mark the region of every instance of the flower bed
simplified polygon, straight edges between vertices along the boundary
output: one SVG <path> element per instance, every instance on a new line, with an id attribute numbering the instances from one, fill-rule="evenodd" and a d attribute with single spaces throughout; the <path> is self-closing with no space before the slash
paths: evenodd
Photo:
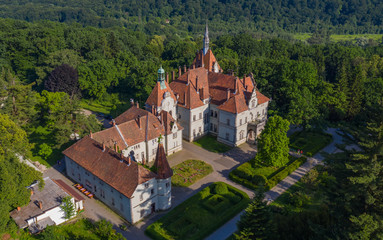
<path id="1" fill-rule="evenodd" d="M 200 179 L 213 172 L 212 166 L 208 164 L 203 161 L 199 160 L 187 160 L 173 167 L 173 170 L 172 185 L 175 186 L 187 187 L 191 185 Z"/>

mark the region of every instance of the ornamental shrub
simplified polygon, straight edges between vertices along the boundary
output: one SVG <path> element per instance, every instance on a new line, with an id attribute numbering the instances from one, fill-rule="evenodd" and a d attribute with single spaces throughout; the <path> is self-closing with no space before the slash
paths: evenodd
<path id="1" fill-rule="evenodd" d="M 204 199 L 210 195 L 210 189 L 211 188 L 208 187 L 204 188 L 204 189 L 200 191 L 201 198 Z"/>
<path id="2" fill-rule="evenodd" d="M 264 186 L 266 185 L 268 180 L 266 179 L 268 178 L 263 175 L 255 175 L 254 177 L 253 175 L 252 182 L 260 186 Z"/>
<path id="3" fill-rule="evenodd" d="M 214 190 L 216 194 L 218 194 L 223 195 L 228 193 L 228 189 L 226 184 L 222 182 L 219 182 L 215 184 L 215 186 Z"/>

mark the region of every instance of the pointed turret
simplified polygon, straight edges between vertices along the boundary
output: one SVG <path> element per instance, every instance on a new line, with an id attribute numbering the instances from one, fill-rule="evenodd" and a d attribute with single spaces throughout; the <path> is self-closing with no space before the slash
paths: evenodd
<path id="1" fill-rule="evenodd" d="M 203 55 L 207 55 L 206 54 L 209 49 L 209 43 L 208 28 L 208 24 L 206 23 L 205 35 L 204 36 L 203 51 Z"/>
<path id="2" fill-rule="evenodd" d="M 166 179 L 171 177 L 172 175 L 173 177 L 173 172 L 167 160 L 163 144 L 159 143 L 158 147 L 157 152 L 156 158 L 154 164 L 156 171 L 157 175 L 158 175 L 157 179 Z"/>

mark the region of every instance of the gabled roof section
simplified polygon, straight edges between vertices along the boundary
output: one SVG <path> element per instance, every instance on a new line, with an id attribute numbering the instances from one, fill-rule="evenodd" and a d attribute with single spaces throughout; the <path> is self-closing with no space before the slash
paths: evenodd
<path id="1" fill-rule="evenodd" d="M 166 179 L 171 177 L 172 175 L 173 177 L 173 170 L 171 169 L 169 164 L 167 160 L 164 148 L 162 144 L 159 144 L 156 157 L 154 164 L 156 171 L 158 180 L 159 179 Z"/>
<path id="2" fill-rule="evenodd" d="M 178 106 L 189 109 L 193 109 L 204 105 L 201 99 L 201 95 L 208 95 L 209 93 L 207 75 L 206 70 L 202 68 L 198 68 L 200 69 L 196 69 L 190 70 L 184 74 L 177 80 L 171 82 L 170 86 L 174 92 L 178 97 Z M 204 89 L 198 93 L 196 87 L 198 84 L 198 88 Z M 198 76 L 198 81 L 197 79 Z"/>
<path id="3" fill-rule="evenodd" d="M 99 132 L 93 133 L 92 138 L 101 144 L 103 143 L 107 146 L 111 148 L 116 144 L 119 150 L 122 150 L 128 147 L 125 145 L 131 146 L 147 140 L 157 138 L 161 135 L 164 135 L 165 130 L 158 118 L 151 113 L 147 111 L 139 109 L 134 109 L 129 113 L 124 116 L 136 116 L 136 115 L 132 113 L 143 113 L 146 115 L 138 116 L 131 120 L 126 121 Z M 123 116 L 120 120 L 125 118 Z"/>
<path id="4" fill-rule="evenodd" d="M 95 139 L 91 139 L 88 135 L 67 149 L 63 151 L 64 155 L 71 159 L 85 169 L 90 172 L 125 196 L 131 198 L 137 186 L 154 178 L 158 176 L 157 175 L 141 166 L 135 162 L 129 160 L 129 159 L 107 147 L 103 150 L 102 144 L 98 143 Z"/>
<path id="5" fill-rule="evenodd" d="M 162 101 L 164 98 L 165 91 L 170 93 L 170 97 L 174 99 L 175 102 L 177 102 L 177 100 L 172 90 L 169 85 L 166 81 L 164 81 L 166 88 L 162 89 L 161 90 L 161 85 L 159 81 L 157 81 L 157 82 L 151 93 L 146 102 L 146 104 L 150 105 L 150 106 L 154 105 L 155 106 L 160 106 Z"/>
<path id="6" fill-rule="evenodd" d="M 227 101 L 220 106 L 219 105 L 218 109 L 228 112 L 237 114 L 245 111 L 248 110 L 248 109 L 244 95 L 245 94 L 240 93 L 232 97 Z"/>
<path id="7" fill-rule="evenodd" d="M 203 67 L 209 71 L 209 72 L 213 72 L 214 70 L 214 64 L 216 64 L 218 65 L 218 69 L 221 73 L 222 71 L 222 69 L 216 59 L 211 49 L 208 49 L 207 53 L 204 56 L 203 51 L 203 50 L 198 51 L 194 60 L 193 61 L 192 66 L 195 66 L 196 68 Z"/>
<path id="8" fill-rule="evenodd" d="M 116 124 L 121 124 L 128 121 L 135 119 L 139 116 L 145 116 L 147 113 L 147 111 L 138 107 L 136 106 L 138 105 L 134 105 L 114 119 Z"/>
<path id="9" fill-rule="evenodd" d="M 173 117 L 168 112 L 163 110 L 164 111 L 161 111 L 160 115 L 162 122 L 163 127 L 164 125 L 165 131 L 165 135 L 168 135 L 172 133 L 172 129 L 174 124 L 176 124 L 178 129 L 178 130 L 182 130 L 184 128 L 176 121 L 175 121 Z"/>
<path id="10" fill-rule="evenodd" d="M 257 90 L 256 91 L 257 96 L 258 104 L 262 104 L 266 102 L 270 101 L 270 99 L 261 93 Z"/>

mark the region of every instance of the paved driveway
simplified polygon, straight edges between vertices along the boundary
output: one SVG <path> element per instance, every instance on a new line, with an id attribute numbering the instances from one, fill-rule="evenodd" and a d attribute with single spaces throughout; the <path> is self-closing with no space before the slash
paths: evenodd
<path id="1" fill-rule="evenodd" d="M 229 173 L 236 167 L 254 157 L 256 153 L 255 145 L 250 145 L 246 143 L 223 154 L 213 153 L 199 147 L 189 142 L 183 141 L 183 150 L 168 157 L 169 165 L 174 166 L 188 159 L 193 159 L 202 160 L 212 165 L 214 172 L 187 188 L 177 187 L 172 187 L 172 209 L 176 206 L 195 194 L 203 188 L 214 182 L 220 181 L 225 182 L 247 193 L 250 197 L 254 197 L 254 192 L 228 179 Z M 151 215 L 133 226 L 129 226 L 127 231 L 122 231 L 117 227 L 121 224 L 130 225 L 119 216 L 102 203 L 95 199 L 86 199 L 84 204 L 85 210 L 83 214 L 86 217 L 96 221 L 101 219 L 105 219 L 111 222 L 116 230 L 122 233 L 126 239 L 150 239 L 144 234 L 144 230 L 151 224 L 170 211 L 159 212 Z M 54 179 L 61 179 L 71 186 L 74 183 L 61 173 L 63 171 L 62 166 L 57 165 L 52 168 L 44 172 L 44 177 L 48 176 Z"/>

